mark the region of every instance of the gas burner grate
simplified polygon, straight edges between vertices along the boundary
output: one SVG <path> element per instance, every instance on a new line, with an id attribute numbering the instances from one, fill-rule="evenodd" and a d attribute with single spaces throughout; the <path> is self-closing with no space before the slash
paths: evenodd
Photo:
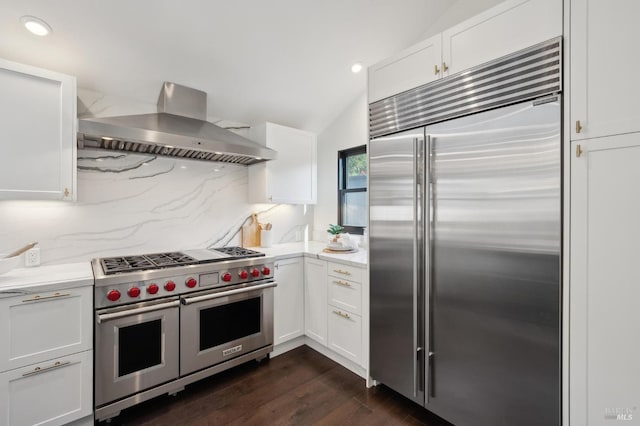
<path id="1" fill-rule="evenodd" d="M 231 247 L 226 247 L 216 248 L 212 249 L 224 253 L 230 256 L 235 259 L 248 258 L 265 256 L 264 253 L 236 246 Z"/>
<path id="2" fill-rule="evenodd" d="M 198 263 L 197 260 L 180 252 L 170 252 L 166 253 L 159 253 L 143 255 L 106 258 L 100 260 L 104 273 L 108 275 L 123 272 L 129 272 L 152 269 L 180 266 Z"/>

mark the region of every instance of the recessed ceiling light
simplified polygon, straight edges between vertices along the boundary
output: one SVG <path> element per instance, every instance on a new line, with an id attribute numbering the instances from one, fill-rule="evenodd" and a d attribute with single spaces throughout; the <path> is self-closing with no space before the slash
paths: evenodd
<path id="1" fill-rule="evenodd" d="M 32 16 L 22 16 L 20 19 L 21 22 L 25 27 L 28 30 L 32 33 L 39 36 L 46 36 L 52 32 L 52 28 L 43 20 L 39 18 Z"/>
<path id="2" fill-rule="evenodd" d="M 359 73 L 362 69 L 363 67 L 361 63 L 354 63 L 351 68 L 351 71 L 354 73 Z"/>

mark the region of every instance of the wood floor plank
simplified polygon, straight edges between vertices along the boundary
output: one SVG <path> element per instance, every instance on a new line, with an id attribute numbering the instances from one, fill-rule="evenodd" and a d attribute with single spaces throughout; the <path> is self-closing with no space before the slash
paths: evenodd
<path id="1" fill-rule="evenodd" d="M 275 358 L 261 363 L 250 362 L 188 386 L 174 397 L 163 396 L 127 409 L 112 421 L 112 425 L 194 426 L 217 425 L 366 425 L 407 425 L 445 426 L 449 425 L 424 409 L 382 385 L 367 389 L 362 378 L 306 346 L 302 346 Z"/>

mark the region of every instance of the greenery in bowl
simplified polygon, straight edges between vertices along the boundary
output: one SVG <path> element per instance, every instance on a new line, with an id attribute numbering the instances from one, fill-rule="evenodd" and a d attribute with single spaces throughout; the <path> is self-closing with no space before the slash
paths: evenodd
<path id="1" fill-rule="evenodd" d="M 330 224 L 328 229 L 327 230 L 328 233 L 335 236 L 343 232 L 344 231 L 344 227 L 337 225 Z"/>

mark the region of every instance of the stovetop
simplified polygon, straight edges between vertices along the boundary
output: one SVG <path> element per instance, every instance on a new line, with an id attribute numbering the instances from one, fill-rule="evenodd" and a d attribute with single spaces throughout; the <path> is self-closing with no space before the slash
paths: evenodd
<path id="1" fill-rule="evenodd" d="M 173 252 L 146 254 L 142 255 L 126 256 L 104 258 L 98 259 L 104 274 L 109 275 L 125 272 L 132 272 L 175 267 L 198 264 L 209 263 L 228 260 L 242 259 L 265 256 L 264 253 L 259 252 L 240 247 L 223 247 L 207 250 L 193 250 L 185 252 Z"/>

